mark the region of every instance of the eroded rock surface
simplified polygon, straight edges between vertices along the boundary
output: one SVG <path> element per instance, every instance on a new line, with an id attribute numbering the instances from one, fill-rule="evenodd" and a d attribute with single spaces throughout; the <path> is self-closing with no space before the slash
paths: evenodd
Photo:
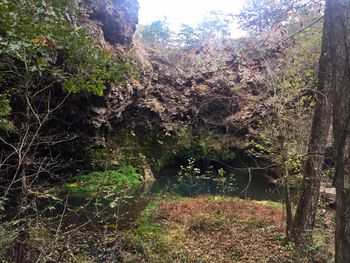
<path id="1" fill-rule="evenodd" d="M 157 124 L 168 130 L 176 130 L 185 124 L 195 126 L 199 126 L 217 129 L 225 133 L 233 133 L 239 136 L 254 132 L 252 128 L 256 118 L 257 113 L 261 112 L 262 102 L 270 94 L 266 84 L 268 80 L 267 67 L 269 63 L 277 63 L 276 50 L 265 51 L 264 55 L 250 40 L 230 40 L 220 41 L 212 40 L 205 43 L 200 47 L 190 50 L 170 51 L 155 51 L 149 50 L 140 61 L 146 61 L 148 65 L 141 67 L 146 69 L 144 78 L 145 92 L 135 100 L 125 113 L 127 119 L 149 128 Z"/>
<path id="2" fill-rule="evenodd" d="M 210 40 L 192 49 L 157 50 L 144 48 L 137 44 L 133 46 L 133 37 L 138 21 L 138 4 L 136 0 L 127 1 L 123 0 L 82 0 L 79 5 L 82 15 L 79 21 L 98 42 L 102 47 L 111 51 L 119 57 L 124 58 L 132 54 L 133 59 L 138 63 L 142 71 L 142 76 L 140 81 L 130 78 L 121 86 L 109 86 L 103 97 L 98 97 L 87 95 L 75 97 L 77 107 L 73 110 L 78 118 L 75 125 L 88 142 L 89 146 L 104 146 L 109 132 L 124 126 L 140 129 L 147 132 L 155 128 L 170 131 L 177 131 L 185 127 L 204 127 L 243 137 L 248 134 L 254 133 L 254 125 L 257 116 L 262 109 L 262 102 L 267 98 L 269 91 L 266 84 L 268 80 L 267 68 L 269 63 L 273 63 L 277 60 L 276 51 L 266 49 L 262 55 L 257 44 L 249 40 Z"/>
<path id="3" fill-rule="evenodd" d="M 138 24 L 138 12 L 139 6 L 137 0 L 81 0 L 79 4 L 79 8 L 81 12 L 80 22 L 87 30 L 100 44 L 104 48 L 116 49 L 117 47 L 122 49 L 129 48 L 132 43 L 133 35 L 136 29 L 136 25 Z"/>
<path id="4" fill-rule="evenodd" d="M 119 123 L 125 110 L 134 100 L 135 93 L 143 87 L 134 78 L 128 78 L 127 81 L 119 86 L 115 85 L 109 85 L 102 97 L 86 94 L 80 94 L 72 96 L 70 103 L 66 104 L 71 108 L 64 110 L 69 113 L 64 119 L 70 119 L 70 129 L 74 133 L 78 133 L 82 144 L 86 148 L 105 146 L 106 136 L 110 131 L 113 124 Z M 81 0 L 78 5 L 81 12 L 78 21 L 79 26 L 83 26 L 93 38 L 101 47 L 110 51 L 119 59 L 127 61 L 127 52 L 132 46 L 132 40 L 138 21 L 138 12 L 139 6 L 137 0 Z"/>

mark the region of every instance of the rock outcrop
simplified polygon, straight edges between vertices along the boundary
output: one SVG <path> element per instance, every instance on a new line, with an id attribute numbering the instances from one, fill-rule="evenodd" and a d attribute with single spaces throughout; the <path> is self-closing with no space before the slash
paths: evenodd
<path id="1" fill-rule="evenodd" d="M 141 68 L 146 68 L 144 79 L 145 91 L 127 109 L 124 115 L 126 119 L 149 129 L 156 124 L 167 130 L 177 130 L 185 125 L 200 126 L 219 130 L 225 133 L 232 133 L 238 136 L 247 134 L 252 132 L 256 117 L 261 110 L 262 101 L 266 99 L 269 93 L 266 83 L 268 78 L 267 70 L 268 62 L 273 64 L 277 59 L 274 51 L 266 51 L 263 55 L 251 40 L 230 40 L 220 41 L 212 40 L 202 44 L 203 46 L 188 50 L 163 50 L 157 51 L 149 50 L 140 61 L 145 61 L 149 64 Z"/>
<path id="2" fill-rule="evenodd" d="M 94 39 L 104 48 L 107 48 L 113 51 L 117 49 L 124 50 L 130 48 L 135 30 L 138 23 L 138 12 L 139 6 L 137 0 L 81 0 L 79 4 L 79 8 L 81 12 L 81 16 L 79 18 L 79 23 L 83 25 Z"/>
<path id="3" fill-rule="evenodd" d="M 88 147 L 104 146 L 107 135 L 121 125 L 146 131 L 157 128 L 173 131 L 181 130 L 184 126 L 198 126 L 218 130 L 223 133 L 230 133 L 241 137 L 254 131 L 255 118 L 261 110 L 262 101 L 266 99 L 269 92 L 266 86 L 267 76 L 267 61 L 273 63 L 276 59 L 274 52 L 264 50 L 264 55 L 252 40 L 210 40 L 194 48 L 185 50 L 180 48 L 171 50 L 147 50 L 138 45 L 133 47 L 133 37 L 138 21 L 138 5 L 137 0 L 82 0 L 79 5 L 82 14 L 79 21 L 98 42 L 102 47 L 111 51 L 118 57 L 125 58 L 127 53 L 133 54 L 134 60 L 137 61 L 143 72 L 142 77 L 140 81 L 130 78 L 121 86 L 109 86 L 103 97 L 87 95 L 74 97 L 76 107 L 72 112 L 77 116 L 75 126 L 80 132 L 80 136 Z"/>
<path id="4" fill-rule="evenodd" d="M 126 107 L 133 103 L 136 92 L 142 88 L 139 82 L 132 78 L 128 78 L 124 83 L 119 86 L 113 85 L 108 86 L 103 96 L 100 97 L 87 94 L 80 94 L 72 96 L 68 104 L 69 109 L 64 109 L 65 114 L 64 118 L 70 120 L 69 130 L 78 135 L 81 139 L 78 145 L 87 148 L 105 146 L 106 136 L 110 131 L 112 125 L 120 122 Z M 113 53 L 116 58 L 127 61 L 127 53 L 133 45 L 133 37 L 138 21 L 138 12 L 139 6 L 137 0 L 81 0 L 78 5 L 80 13 L 77 24 L 84 27 L 92 38 L 104 49 L 106 49 Z"/>

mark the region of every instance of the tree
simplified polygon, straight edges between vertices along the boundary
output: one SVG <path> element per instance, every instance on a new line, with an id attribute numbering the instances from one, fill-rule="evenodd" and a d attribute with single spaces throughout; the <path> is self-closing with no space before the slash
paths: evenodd
<path id="1" fill-rule="evenodd" d="M 329 16 L 330 48 L 331 52 L 332 74 L 333 110 L 333 124 L 335 157 L 335 183 L 337 196 L 336 197 L 336 231 L 335 248 L 336 252 L 335 259 L 335 263 L 345 263 L 350 262 L 350 213 L 349 209 L 350 205 L 350 64 L 349 66 L 350 56 L 349 52 L 350 48 L 350 0 L 327 0 L 329 7 L 325 16 Z"/>
<path id="2" fill-rule="evenodd" d="M 192 27 L 186 24 L 182 24 L 179 31 L 178 36 L 182 44 L 186 46 L 191 46 L 198 42 L 199 40 L 196 30 Z"/>
<path id="3" fill-rule="evenodd" d="M 0 130 L 7 131 L 11 129 L 12 125 L 12 124 L 8 119 L 9 116 L 11 111 L 10 103 L 9 103 L 8 99 L 3 96 L 0 95 Z"/>
<path id="4" fill-rule="evenodd" d="M 270 32 L 281 26 L 288 24 L 292 24 L 296 21 L 303 22 L 303 19 L 300 19 L 300 14 L 304 16 L 312 10 L 320 10 L 322 6 L 322 2 L 318 0 L 317 1 L 301 0 L 249 0 L 246 5 L 242 12 L 237 16 L 239 21 L 243 28 L 247 30 L 256 35 L 258 35 L 264 32 Z"/>
<path id="5" fill-rule="evenodd" d="M 194 27 L 186 24 L 182 24 L 178 32 L 174 32 L 170 28 L 166 18 L 162 20 L 157 20 L 147 25 L 140 25 L 136 34 L 136 39 L 140 39 L 138 40 L 147 47 L 163 48 L 170 48 L 171 52 L 175 53 L 180 50 L 179 47 L 186 48 L 190 48 L 198 47 L 202 44 L 211 39 L 221 40 L 230 37 L 230 25 L 232 21 L 232 17 L 224 13 L 215 11 L 211 11 L 208 15 L 204 16 L 200 22 Z"/>
<path id="6" fill-rule="evenodd" d="M 108 85 L 120 83 L 129 72 L 129 66 L 115 58 L 108 52 L 103 50 L 93 41 L 88 36 L 84 30 L 71 24 L 67 20 L 67 16 L 75 17 L 75 2 L 71 0 L 59 1 L 49 0 L 43 1 L 39 0 L 17 1 L 12 0 L 0 2 L 0 74 L 0 150 L 0 172 L 1 188 L 0 207 L 3 207 L 10 196 L 17 201 L 17 235 L 15 241 L 16 262 L 26 262 L 25 248 L 32 222 L 30 218 L 30 212 L 33 208 L 36 193 L 35 186 L 39 178 L 53 178 L 59 170 L 70 165 L 55 148 L 61 143 L 73 140 L 64 129 L 58 129 L 55 114 L 61 110 L 71 94 L 81 92 L 93 94 L 98 96 L 103 94 Z"/>
<path id="7" fill-rule="evenodd" d="M 307 241 L 311 240 L 312 232 L 314 227 L 319 195 L 321 178 L 323 173 L 323 166 L 325 151 L 328 139 L 332 113 L 331 100 L 331 71 L 330 58 L 329 35 L 329 21 L 328 6 L 327 4 L 324 19 L 324 23 L 321 56 L 319 62 L 318 81 L 316 93 L 316 102 L 309 142 L 307 159 L 305 163 L 304 172 L 304 177 L 302 185 L 302 192 L 298 204 L 293 223 L 293 238 L 301 248 L 306 246 Z"/>
<path id="8" fill-rule="evenodd" d="M 223 14 L 215 11 L 211 11 L 208 16 L 203 17 L 202 21 L 199 22 L 196 28 L 197 35 L 203 40 L 203 39 L 214 38 L 220 39 L 221 38 L 225 38 L 230 36 L 230 24 L 231 20 Z"/>
<path id="9" fill-rule="evenodd" d="M 293 225 L 292 200 L 289 188 L 299 186 L 302 176 L 302 164 L 307 154 L 307 139 L 309 134 L 310 116 L 313 110 L 314 92 L 313 88 L 317 82 L 317 62 L 319 55 L 319 45 L 321 37 L 321 31 L 319 28 L 302 33 L 295 37 L 294 41 L 295 45 L 290 45 L 281 51 L 284 53 L 279 55 L 278 63 L 269 62 L 269 80 L 266 84 L 270 89 L 272 94 L 266 99 L 264 104 L 265 108 L 261 115 L 258 130 L 259 136 L 253 140 L 253 146 L 255 146 L 255 156 L 262 157 L 271 161 L 272 165 L 276 168 L 276 172 L 278 176 L 278 181 L 284 190 L 285 203 L 286 203 L 287 224 L 286 233 L 291 235 Z M 269 61 L 267 55 L 263 59 L 266 63 Z"/>
<path id="10" fill-rule="evenodd" d="M 148 44 L 159 46 L 169 44 L 170 39 L 171 35 L 171 31 L 167 22 L 166 19 L 162 19 L 164 20 L 157 20 L 148 25 L 144 26 L 141 32 L 141 36 L 144 41 Z"/>
<path id="11" fill-rule="evenodd" d="M 275 145 L 277 158 L 272 159 L 280 161 L 280 171 L 284 171 L 283 165 L 287 168 L 290 161 L 300 159 L 301 156 L 305 155 L 305 162 L 303 171 L 299 171 L 303 174 L 302 193 L 295 217 L 292 224 L 292 215 L 291 208 L 287 208 L 287 225 L 288 231 L 301 247 L 305 244 L 306 238 L 313 230 L 318 202 L 320 185 L 320 180 L 323 173 L 322 169 L 325 149 L 329 132 L 331 118 L 330 87 L 329 52 L 327 44 L 323 40 L 322 55 L 319 61 L 319 68 L 318 77 L 313 73 L 315 81 L 296 81 L 301 73 L 303 79 L 307 79 L 310 71 L 301 68 L 313 61 L 317 61 L 318 57 L 312 57 L 308 54 L 301 55 L 310 57 L 310 61 L 303 61 L 304 66 L 299 67 L 299 73 L 295 71 L 291 78 L 294 92 L 297 90 L 303 91 L 313 96 L 315 101 L 315 110 L 309 142 L 308 150 L 307 154 L 301 151 L 290 151 L 294 148 L 300 148 L 300 146 L 293 146 L 291 134 L 292 130 L 287 131 L 289 126 L 283 124 L 288 120 L 291 126 L 298 125 L 298 115 L 288 111 L 290 104 L 274 104 L 278 108 L 282 108 L 276 112 L 287 112 L 283 115 L 279 115 L 275 114 L 276 118 L 268 127 L 276 127 L 276 133 L 270 134 L 270 138 L 280 137 L 284 139 L 283 145 L 281 140 L 276 140 L 270 145 Z M 277 27 L 282 26 L 292 31 L 293 41 L 295 45 L 304 45 L 309 42 L 311 38 L 305 38 L 300 41 L 299 37 L 305 29 L 319 21 L 320 3 L 317 1 L 302 1 L 298 0 L 288 1 L 265 0 L 261 1 L 253 1 L 249 2 L 247 7 L 243 10 L 239 17 L 244 28 L 248 29 L 255 34 L 271 34 Z M 282 95 L 281 100 L 288 99 L 292 95 L 291 91 L 283 91 L 286 85 L 281 85 Z M 288 174 L 288 170 L 282 178 L 287 178 L 284 182 L 286 185 L 286 195 L 288 195 Z M 305 27 L 293 25 L 297 22 L 303 23 L 303 21 L 309 21 Z M 299 138 L 299 144 L 304 137 L 308 137 L 309 132 L 305 131 Z M 292 45 L 287 48 L 287 54 L 294 49 Z M 320 52 L 316 49 L 310 51 L 311 54 Z M 303 47 L 295 47 L 301 50 L 308 50 Z M 317 27 L 310 32 L 317 32 Z M 305 109 L 299 108 L 301 114 Z M 327 33 L 323 37 L 327 40 Z M 276 148 L 277 144 L 281 144 L 279 148 Z M 316 90 L 312 87 L 318 86 Z M 295 99 L 299 95 L 294 95 Z M 296 105 L 292 106 L 296 109 Z M 282 160 L 278 159 L 284 157 Z"/>

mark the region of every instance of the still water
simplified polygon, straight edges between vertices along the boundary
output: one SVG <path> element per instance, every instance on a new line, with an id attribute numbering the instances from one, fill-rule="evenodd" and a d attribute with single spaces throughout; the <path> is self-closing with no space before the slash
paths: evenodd
<path id="1" fill-rule="evenodd" d="M 112 228 L 123 229 L 132 227 L 136 222 L 140 214 L 145 208 L 150 201 L 156 197 L 174 194 L 183 197 L 193 197 L 201 195 L 213 195 L 236 196 L 258 200 L 278 200 L 276 192 L 272 191 L 275 186 L 268 181 L 264 175 L 260 174 L 252 175 L 249 181 L 248 174 L 240 174 L 232 179 L 224 180 L 216 180 L 212 178 L 193 178 L 173 176 L 162 176 L 153 182 L 147 182 L 133 189 L 125 189 L 119 193 L 108 194 L 100 196 L 84 193 L 72 193 L 68 195 L 63 204 L 56 208 L 55 212 L 57 216 L 64 214 L 65 219 L 64 223 L 67 228 L 72 227 L 79 227 L 89 229 L 87 230 Z"/>

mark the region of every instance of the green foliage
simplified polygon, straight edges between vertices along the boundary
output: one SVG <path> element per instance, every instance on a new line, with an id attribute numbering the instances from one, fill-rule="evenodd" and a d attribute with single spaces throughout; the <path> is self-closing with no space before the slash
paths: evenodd
<path id="1" fill-rule="evenodd" d="M 0 225 L 0 247 L 3 248 L 9 245 L 14 242 L 15 236 L 16 238 L 16 233 L 11 224 L 7 223 L 3 223 L 1 224 Z M 0 249 L 0 252 L 3 252 L 1 249 Z M 1 253 L 0 254 L 1 256 Z M 1 257 L 0 258 L 1 260 Z"/>
<path id="2" fill-rule="evenodd" d="M 181 165 L 177 175 L 179 176 L 179 180 L 183 186 L 185 186 L 188 193 L 192 196 L 195 194 L 195 189 L 198 183 L 198 182 L 195 177 L 199 176 L 202 174 L 201 169 L 200 169 L 195 166 L 195 162 L 196 160 L 192 158 L 188 158 L 188 163 L 185 167 Z"/>
<path id="3" fill-rule="evenodd" d="M 200 159 L 206 158 L 206 159 L 214 161 L 232 162 L 237 157 L 233 149 L 236 145 L 230 145 L 222 140 L 219 135 L 214 132 L 208 131 L 200 131 L 196 133 L 188 133 L 180 134 L 180 140 L 183 140 L 185 142 L 182 146 L 178 151 L 178 156 L 189 159 L 189 158 Z"/>
<path id="4" fill-rule="evenodd" d="M 169 201 L 164 201 L 150 204 L 150 210 L 143 214 L 144 218 L 138 222 L 137 227 L 131 230 L 126 236 L 129 247 L 133 248 L 136 263 L 146 258 L 149 262 L 229 262 L 243 261 L 252 262 L 258 257 L 275 262 L 297 262 L 299 257 L 294 248 L 287 249 L 277 237 L 280 233 L 278 225 L 271 225 L 268 219 L 274 209 L 259 209 L 252 215 L 245 211 L 255 208 L 247 201 L 239 201 L 239 206 L 230 206 L 237 201 L 219 196 L 210 196 L 204 198 Z M 262 241 L 260 246 L 272 245 L 270 250 L 260 250 L 255 254 L 243 241 L 253 236 Z M 228 253 L 221 253 L 224 249 Z M 251 257 L 249 252 L 253 252 Z"/>
<path id="5" fill-rule="evenodd" d="M 224 14 L 215 11 L 211 11 L 209 14 L 203 17 L 196 27 L 192 27 L 186 24 L 182 24 L 178 33 L 176 33 L 174 37 L 175 41 L 180 43 L 185 47 L 192 47 L 197 45 L 201 42 L 212 38 L 221 39 L 230 37 L 230 23 L 232 22 L 230 18 Z"/>
<path id="6" fill-rule="evenodd" d="M 157 46 L 160 45 L 168 44 L 170 39 L 171 33 L 171 31 L 167 22 L 165 18 L 164 20 L 159 20 L 155 21 L 148 25 L 145 25 L 141 32 L 141 35 L 144 40 L 148 43 L 152 45 L 153 44 Z"/>
<path id="7" fill-rule="evenodd" d="M 298 35 L 295 40 L 297 44 L 287 50 L 290 61 L 286 66 L 283 77 L 281 77 L 279 86 L 290 92 L 305 92 L 305 95 L 300 98 L 298 107 L 305 107 L 313 106 L 314 94 L 312 93 L 317 86 L 318 76 L 318 64 L 321 45 L 322 31 L 322 25 L 317 25 L 307 32 Z"/>
<path id="8" fill-rule="evenodd" d="M 180 30 L 178 34 L 179 40 L 186 46 L 191 46 L 195 44 L 199 41 L 199 37 L 197 34 L 196 29 L 186 24 L 182 24 L 180 28 Z"/>
<path id="9" fill-rule="evenodd" d="M 283 208 L 284 206 L 284 204 L 279 202 L 268 200 L 264 200 L 262 201 L 253 201 L 256 203 L 261 204 L 267 207 L 272 208 Z"/>
<path id="10" fill-rule="evenodd" d="M 284 10 L 288 4 L 288 2 L 283 0 L 281 2 L 284 4 L 277 5 L 275 0 L 262 0 L 258 1 L 252 0 L 247 1 L 245 8 L 244 8 L 238 17 L 241 24 L 243 28 L 255 33 L 260 33 L 266 30 L 270 30 L 276 19 L 276 23 L 283 21 L 287 16 L 288 18 L 288 13 L 285 13 Z M 280 14 L 284 14 L 282 17 L 278 17 Z"/>
<path id="11" fill-rule="evenodd" d="M 279 140 L 280 128 L 276 123 L 270 123 L 269 127 L 265 130 L 261 130 L 257 139 L 251 141 L 251 148 L 247 149 L 247 153 L 257 158 L 267 159 L 271 161 L 282 180 L 286 180 L 283 176 L 288 176 L 288 180 L 290 181 L 290 186 L 295 187 L 299 187 L 301 183 L 303 176 L 302 174 L 303 164 L 306 158 L 306 148 L 302 148 L 299 146 L 300 138 L 292 132 L 285 134 L 283 145 L 282 147 Z M 293 175 L 290 178 L 289 175 Z"/>
<path id="12" fill-rule="evenodd" d="M 9 114 L 10 116 L 11 108 L 9 102 L 7 99 L 0 95 L 0 129 L 7 131 L 11 129 L 13 124 L 8 119 Z"/>
<path id="13" fill-rule="evenodd" d="M 308 257 L 310 261 L 317 262 L 333 262 L 334 258 L 333 254 L 334 256 L 333 234 L 330 229 L 326 228 L 316 228 L 312 234 L 313 236 L 313 242 L 310 243 L 307 247 Z"/>
<path id="14" fill-rule="evenodd" d="M 110 170 L 114 168 L 117 164 L 118 165 L 121 158 L 120 157 L 116 152 L 115 150 L 110 147 L 104 147 L 106 148 L 98 149 L 93 149 L 88 152 L 88 164 L 87 168 L 96 171 Z"/>
<path id="15" fill-rule="evenodd" d="M 234 192 L 237 188 L 236 179 L 233 173 L 228 174 L 223 168 L 219 168 L 218 170 L 214 170 L 212 166 L 207 167 L 203 172 L 196 165 L 196 161 L 193 157 L 188 159 L 188 164 L 184 166 L 181 165 L 177 175 L 179 176 L 179 180 L 182 185 L 186 187 L 188 193 L 192 196 L 195 194 L 195 189 L 198 184 L 197 177 L 201 176 L 206 179 L 211 178 L 217 182 L 217 188 L 221 195 L 225 195 Z"/>
<path id="16" fill-rule="evenodd" d="M 205 16 L 202 20 L 198 25 L 196 29 L 197 35 L 202 39 L 214 38 L 221 39 L 226 38 L 230 36 L 230 25 L 231 19 L 224 14 L 214 11 L 210 11 L 209 15 Z"/>
<path id="17" fill-rule="evenodd" d="M 106 170 L 113 170 L 122 163 L 126 163 L 135 167 L 140 167 L 144 164 L 145 158 L 145 153 L 147 153 L 147 156 L 152 156 L 153 150 L 152 149 L 153 145 L 157 146 L 157 142 L 152 139 L 154 139 L 152 134 L 143 135 L 137 134 L 133 131 L 127 130 L 119 130 L 112 134 L 110 138 L 106 143 L 106 147 L 97 149 L 93 149 L 88 152 L 87 164 L 86 168 L 97 171 Z M 156 150 L 153 152 L 157 152 Z"/>
<path id="18" fill-rule="evenodd" d="M 149 203 L 144 211 L 143 211 L 138 220 L 138 228 L 133 231 L 132 230 L 133 235 L 138 236 L 138 238 L 146 238 L 148 239 L 162 231 L 161 228 L 152 224 L 152 219 L 156 214 L 157 209 L 161 203 L 160 199 L 155 199 Z"/>
<path id="19" fill-rule="evenodd" d="M 189 158 L 188 161 L 188 165 L 184 166 L 181 165 L 180 167 L 180 171 L 178 173 L 179 176 L 182 177 L 192 177 L 201 175 L 201 170 L 199 168 L 195 167 L 195 159 L 191 158 Z"/>
<path id="20" fill-rule="evenodd" d="M 122 62 L 112 58 L 110 53 L 100 48 L 86 33 L 81 27 L 74 26 L 69 20 L 74 20 L 77 13 L 75 2 L 71 0 L 57 1 L 52 0 L 44 1 L 39 0 L 19 1 L 8 0 L 0 2 L 0 37 L 0 55 L 2 59 L 0 63 L 0 81 L 5 87 L 9 94 L 25 89 L 39 90 L 55 83 L 61 83 L 64 89 L 70 92 L 77 92 L 83 89 L 97 95 L 102 95 L 108 83 L 120 83 L 131 70 L 131 66 L 126 62 Z"/>
<path id="21" fill-rule="evenodd" d="M 221 40 L 230 37 L 231 30 L 230 27 L 232 20 L 231 16 L 226 14 L 215 11 L 211 11 L 208 15 L 204 16 L 200 22 L 194 27 L 186 24 L 182 24 L 179 31 L 177 32 L 171 30 L 166 19 L 155 21 L 148 25 L 140 26 L 137 34 L 141 41 L 146 47 L 157 48 L 164 50 L 169 48 L 173 51 L 177 50 L 178 52 L 182 48 L 192 48 L 197 47 L 210 39 L 214 39 Z"/>
<path id="22" fill-rule="evenodd" d="M 225 137 L 217 135 L 213 132 L 208 132 L 202 131 L 194 134 L 193 132 L 184 129 L 182 132 L 174 133 L 170 133 L 164 130 L 145 133 L 133 130 L 126 130 L 122 129 L 113 133 L 105 148 L 101 149 L 95 149 L 90 151 L 88 161 L 90 165 L 86 169 L 99 170 L 114 169 L 120 163 L 126 163 L 136 167 L 141 167 L 146 160 L 155 171 L 159 171 L 168 166 L 174 164 L 178 158 L 185 159 L 197 159 L 195 160 L 205 159 L 212 161 L 231 162 L 236 160 L 236 154 L 234 150 L 236 146 L 236 141 L 232 141 L 228 142 Z"/>
<path id="23" fill-rule="evenodd" d="M 259 34 L 263 32 L 271 32 L 275 29 L 282 28 L 288 24 L 292 25 L 294 24 L 303 25 L 303 17 L 305 18 L 309 14 L 315 12 L 319 12 L 323 2 L 319 0 L 310 1 L 296 0 L 250 0 L 246 2 L 245 7 L 237 17 L 243 29 L 247 30 L 254 34 Z M 304 19 L 306 24 L 315 21 L 309 18 Z"/>
<path id="24" fill-rule="evenodd" d="M 270 160 L 280 173 L 286 176 L 292 175 L 289 179 L 291 186 L 299 187 L 302 179 L 302 172 L 303 164 L 306 159 L 308 140 L 311 124 L 311 118 L 314 105 L 314 89 L 317 85 L 317 81 L 318 61 L 320 52 L 321 34 L 321 27 L 317 26 L 312 29 L 297 36 L 294 45 L 285 50 L 286 59 L 279 62 L 278 68 L 274 68 L 274 75 L 270 76 L 271 80 L 269 84 L 274 93 L 266 103 L 265 109 L 262 113 L 258 127 L 259 133 L 251 142 L 251 148 L 247 152 L 257 158 L 262 158 Z M 280 178 L 284 180 L 287 178 Z"/>
<path id="25" fill-rule="evenodd" d="M 166 229 L 153 223 L 154 218 L 156 218 L 158 214 L 158 210 L 159 206 L 163 203 L 171 203 L 176 202 L 180 199 L 176 196 L 169 195 L 171 196 L 164 196 L 157 198 L 149 203 L 146 208 L 142 213 L 137 223 L 137 227 L 131 230 L 125 235 L 127 240 L 131 247 L 132 247 L 136 250 L 137 254 L 143 258 L 147 257 L 150 262 L 173 262 L 174 256 L 169 249 L 170 248 L 174 249 L 178 244 L 173 243 L 179 236 L 183 237 L 181 233 L 173 233 L 167 229 Z M 163 255 L 160 259 L 159 255 Z"/>
<path id="26" fill-rule="evenodd" d="M 93 172 L 83 175 L 78 176 L 75 178 L 76 182 L 68 185 L 69 188 L 74 192 L 102 192 L 117 191 L 126 188 L 138 185 L 142 182 L 139 174 L 135 168 L 129 165 L 125 165 L 120 169 L 116 171 L 112 171 L 110 170 L 98 172 Z"/>
<path id="27" fill-rule="evenodd" d="M 140 216 L 137 228 L 130 231 L 126 235 L 128 243 L 135 249 L 138 253 L 146 255 L 147 257 L 151 255 L 153 250 L 165 252 L 166 246 L 163 239 L 163 235 L 164 229 L 152 223 L 152 219 L 156 216 L 158 207 L 161 203 L 160 199 L 157 199 L 150 202 Z"/>
<path id="28" fill-rule="evenodd" d="M 122 129 L 112 134 L 111 139 L 108 141 L 105 149 L 94 150 L 90 156 L 90 162 L 94 165 L 93 169 L 100 167 L 112 167 L 116 165 L 114 163 L 125 162 L 134 166 L 139 167 L 143 165 L 147 159 L 155 170 L 159 171 L 161 169 L 172 161 L 174 157 L 174 149 L 177 143 L 177 139 L 169 133 L 165 131 L 153 131 L 145 134 L 145 133 L 132 130 L 128 130 Z"/>
<path id="29" fill-rule="evenodd" d="M 236 175 L 232 173 L 228 174 L 223 168 L 221 168 L 217 170 L 217 177 L 216 177 L 219 182 L 217 187 L 218 187 L 222 195 L 226 195 L 233 192 L 237 190 L 237 181 L 235 176 Z"/>

